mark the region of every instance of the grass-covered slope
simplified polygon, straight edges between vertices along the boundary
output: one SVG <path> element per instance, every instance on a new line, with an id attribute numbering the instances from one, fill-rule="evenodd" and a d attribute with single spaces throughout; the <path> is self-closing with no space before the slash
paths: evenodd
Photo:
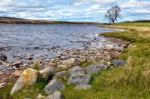
<path id="1" fill-rule="evenodd" d="M 150 27 L 150 23 L 125 23 L 121 24 L 117 24 L 110 27 L 118 27 L 126 29 L 126 31 L 122 32 L 105 33 L 104 36 L 111 37 L 120 38 L 131 42 L 132 46 L 131 46 L 124 51 L 120 57 L 127 60 L 127 64 L 125 67 L 121 68 L 114 68 L 104 71 L 102 71 L 99 75 L 95 75 L 92 81 L 91 82 L 92 86 L 91 90 L 86 91 L 80 90 L 82 91 L 75 90 L 71 87 L 69 86 L 63 91 L 64 97 L 66 99 L 149 99 L 150 97 Z"/>

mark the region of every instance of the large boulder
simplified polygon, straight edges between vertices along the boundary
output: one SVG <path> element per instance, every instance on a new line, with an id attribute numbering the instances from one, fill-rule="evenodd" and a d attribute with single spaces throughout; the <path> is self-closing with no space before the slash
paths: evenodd
<path id="1" fill-rule="evenodd" d="M 50 94 L 56 91 L 58 91 L 64 88 L 64 84 L 58 80 L 56 79 L 54 79 L 48 83 L 45 87 L 44 90 L 46 94 Z"/>
<path id="2" fill-rule="evenodd" d="M 85 74 L 85 72 L 83 68 L 78 66 L 76 66 L 72 68 L 69 70 L 70 75 Z"/>
<path id="3" fill-rule="evenodd" d="M 55 74 L 56 79 L 57 78 L 62 78 L 66 80 L 67 79 L 69 75 L 68 71 L 62 71 Z"/>
<path id="4" fill-rule="evenodd" d="M 101 69 L 105 69 L 109 66 L 102 64 L 93 64 L 95 65 L 91 65 L 87 67 L 85 67 L 85 72 L 90 75 L 94 74 L 98 74 L 99 73 Z"/>
<path id="5" fill-rule="evenodd" d="M 85 73 L 84 69 L 82 67 L 76 66 L 77 67 L 73 67 L 73 68 L 69 70 L 70 74 L 69 81 L 68 79 L 68 84 L 77 85 L 75 86 L 82 85 L 83 86 L 88 85 L 91 79 L 91 76 L 86 74 Z"/>
<path id="6" fill-rule="evenodd" d="M 21 75 L 18 80 L 17 80 L 10 93 L 10 95 L 12 95 L 16 92 L 20 90 L 24 87 L 23 78 Z"/>
<path id="7" fill-rule="evenodd" d="M 49 96 L 46 97 L 46 99 L 62 99 L 62 95 L 60 91 L 55 91 L 54 93 L 49 95 Z"/>
<path id="8" fill-rule="evenodd" d="M 36 83 L 38 76 L 39 72 L 36 70 L 30 68 L 26 69 L 25 71 L 23 71 L 22 75 L 23 79 L 23 83 L 26 85 L 32 85 Z"/>
<path id="9" fill-rule="evenodd" d="M 16 92 L 23 88 L 25 86 L 29 86 L 35 84 L 37 80 L 38 76 L 38 72 L 39 71 L 29 68 L 25 70 L 24 70 L 22 74 L 20 76 L 18 80 L 17 80 L 10 93 L 12 95 Z"/>
<path id="10" fill-rule="evenodd" d="M 0 61 L 7 61 L 7 56 L 3 54 L 0 54 Z"/>
<path id="11" fill-rule="evenodd" d="M 55 73 L 55 68 L 51 67 L 48 67 L 44 69 L 39 71 L 40 75 L 40 77 L 46 79 L 47 80 L 51 80 L 53 77 Z"/>
<path id="12" fill-rule="evenodd" d="M 75 75 L 71 75 L 68 81 L 68 84 L 77 85 L 85 85 L 89 84 L 90 80 L 91 80 L 91 76 L 90 75 L 82 74 L 79 74 Z"/>

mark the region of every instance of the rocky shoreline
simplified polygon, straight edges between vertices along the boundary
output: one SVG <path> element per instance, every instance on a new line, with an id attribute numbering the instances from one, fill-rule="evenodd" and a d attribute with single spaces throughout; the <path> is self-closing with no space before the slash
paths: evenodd
<path id="1" fill-rule="evenodd" d="M 87 47 L 83 49 L 67 49 L 63 51 L 59 51 L 56 56 L 50 59 L 43 57 L 37 58 L 39 59 L 34 59 L 33 55 L 28 55 L 27 54 L 25 58 L 19 60 L 19 59 L 12 61 L 11 62 L 7 61 L 7 56 L 6 56 L 2 54 L 0 56 L 0 80 L 1 78 L 0 84 L 0 88 L 2 88 L 6 86 L 10 81 L 11 80 L 16 81 L 20 83 L 18 77 L 20 78 L 22 74 L 23 73 L 27 70 L 29 69 L 29 71 L 30 72 L 34 70 L 42 75 L 50 76 L 48 75 L 51 71 L 53 73 L 54 77 L 48 77 L 50 81 L 48 85 L 45 88 L 45 92 L 50 95 L 47 97 L 54 97 L 52 98 L 45 98 L 48 99 L 61 99 L 59 98 L 53 98 L 56 97 L 61 96 L 61 92 L 58 91 L 64 86 L 64 85 L 58 81 L 57 80 L 56 78 L 60 77 L 68 80 L 68 84 L 72 84 L 76 86 L 75 88 L 78 89 L 88 89 L 92 87 L 89 84 L 92 74 L 98 73 L 101 69 L 106 69 L 113 65 L 114 66 L 121 66 L 125 64 L 125 61 L 117 59 L 119 55 L 123 52 L 124 48 L 128 47 L 129 43 L 129 42 L 114 38 L 107 38 L 107 41 L 103 41 L 105 42 L 103 46 L 104 47 L 92 47 L 94 48 Z M 33 85 L 36 81 L 38 77 L 34 75 L 34 77 L 35 81 L 31 80 L 32 83 L 28 85 Z M 18 85 L 17 87 L 12 89 L 11 94 L 17 91 Z M 31 77 L 27 80 L 32 79 Z M 26 74 L 29 75 L 30 73 Z M 20 82 L 23 83 L 23 82 L 24 81 Z M 32 69 L 29 68 L 34 68 Z"/>

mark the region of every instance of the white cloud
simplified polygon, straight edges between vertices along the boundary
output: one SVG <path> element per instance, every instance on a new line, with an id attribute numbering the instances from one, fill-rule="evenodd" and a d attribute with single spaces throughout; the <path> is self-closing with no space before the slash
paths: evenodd
<path id="1" fill-rule="evenodd" d="M 136 13 L 139 14 L 150 14 L 150 10 L 142 9 L 138 9 L 134 10 L 135 15 Z M 134 13 L 133 12 L 133 11 L 130 10 L 130 12 Z"/>
<path id="2" fill-rule="evenodd" d="M 82 3 L 85 2 L 83 3 L 88 2 L 94 3 L 105 4 L 109 4 L 113 3 L 120 2 L 119 0 L 79 0 L 77 1 L 81 3 L 82 1 Z"/>
<path id="3" fill-rule="evenodd" d="M 125 2 L 119 5 L 123 8 L 138 8 L 136 9 L 143 7 L 150 7 L 150 1 L 140 1 L 134 0 L 130 0 L 126 2 Z"/>
<path id="4" fill-rule="evenodd" d="M 9 5 L 12 1 L 13 0 L 0 0 L 0 7 L 4 7 Z"/>

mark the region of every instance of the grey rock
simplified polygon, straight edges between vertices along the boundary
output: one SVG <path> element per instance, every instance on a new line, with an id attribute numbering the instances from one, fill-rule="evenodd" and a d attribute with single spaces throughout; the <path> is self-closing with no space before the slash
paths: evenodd
<path id="1" fill-rule="evenodd" d="M 46 97 L 46 99 L 62 99 L 62 95 L 60 91 L 55 91 L 54 93 Z"/>
<path id="2" fill-rule="evenodd" d="M 57 78 L 68 78 L 69 74 L 68 71 L 62 71 L 55 74 L 56 79 Z"/>
<path id="3" fill-rule="evenodd" d="M 98 65 L 91 65 L 87 67 L 85 67 L 85 69 L 86 73 L 92 75 L 92 74 L 96 74 L 100 72 L 101 67 Z"/>
<path id="4" fill-rule="evenodd" d="M 99 73 L 101 69 L 105 69 L 109 66 L 108 65 L 100 64 L 93 64 L 95 65 L 91 65 L 87 67 L 85 67 L 85 70 L 87 74 L 91 74 L 90 75 Z"/>
<path id="5" fill-rule="evenodd" d="M 117 59 L 119 60 L 115 59 L 117 60 L 113 60 L 112 63 L 114 66 L 118 67 L 126 65 L 126 62 L 123 60 Z"/>
<path id="6" fill-rule="evenodd" d="M 7 56 L 3 54 L 0 54 L 0 61 L 7 61 Z"/>
<path id="7" fill-rule="evenodd" d="M 23 88 L 24 86 L 23 81 L 23 77 L 21 75 L 19 78 L 12 89 L 10 93 L 10 95 L 12 95 L 16 92 Z"/>
<path id="8" fill-rule="evenodd" d="M 64 88 L 64 84 L 56 79 L 53 80 L 48 83 L 48 85 L 46 85 L 45 89 L 44 87 L 44 90 L 46 94 L 50 94 L 56 91 L 58 91 Z"/>
<path id="9" fill-rule="evenodd" d="M 68 81 L 68 84 L 77 85 L 85 85 L 89 84 L 90 80 L 91 80 L 91 76 L 90 75 L 82 74 L 76 74 L 78 75 L 72 74 L 74 75 L 71 75 Z"/>
<path id="10" fill-rule="evenodd" d="M 16 61 L 12 63 L 12 66 L 16 66 L 14 67 L 19 68 L 23 63 L 20 61 Z"/>
<path id="11" fill-rule="evenodd" d="M 85 72 L 83 68 L 78 66 L 76 66 L 72 68 L 69 70 L 69 73 L 72 75 L 76 74 L 74 75 L 81 74 L 85 74 Z"/>
<path id="12" fill-rule="evenodd" d="M 23 72 L 18 79 L 12 89 L 10 93 L 10 95 L 14 95 L 13 94 L 21 89 L 26 85 L 26 86 L 30 86 L 35 84 L 38 78 L 38 71 L 30 68 L 27 69 L 23 71 Z"/>
<path id="13" fill-rule="evenodd" d="M 73 67 L 73 68 L 69 70 L 70 74 L 69 81 L 68 79 L 68 84 L 77 85 L 86 85 L 90 82 L 91 78 L 91 76 L 86 74 L 85 73 L 84 69 L 82 67 L 76 66 L 77 67 Z"/>
<path id="14" fill-rule="evenodd" d="M 48 78 L 51 78 L 54 76 L 55 72 L 55 68 L 51 67 L 48 67 L 39 71 L 41 78 L 43 78 L 49 80 Z M 51 80 L 52 79 L 50 79 L 50 80 Z"/>

